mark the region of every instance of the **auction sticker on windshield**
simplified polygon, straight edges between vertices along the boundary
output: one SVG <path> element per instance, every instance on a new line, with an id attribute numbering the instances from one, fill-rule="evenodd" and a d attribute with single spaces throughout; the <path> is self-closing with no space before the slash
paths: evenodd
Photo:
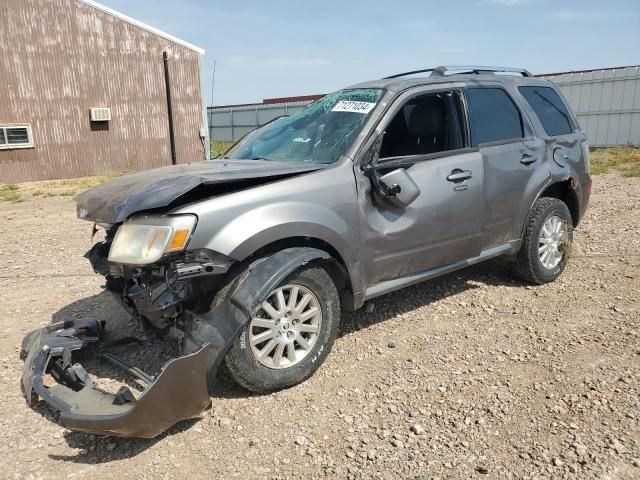
<path id="1" fill-rule="evenodd" d="M 334 112 L 349 112 L 367 114 L 374 108 L 376 104 L 374 103 L 358 101 L 339 101 L 332 110 Z"/>

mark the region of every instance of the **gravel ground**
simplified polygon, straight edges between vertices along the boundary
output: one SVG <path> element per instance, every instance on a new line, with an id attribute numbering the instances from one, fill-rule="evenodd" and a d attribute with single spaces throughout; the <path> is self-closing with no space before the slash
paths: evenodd
<path id="1" fill-rule="evenodd" d="M 68 431 L 54 424 L 43 406 L 28 409 L 18 387 L 22 364 L 18 357 L 19 343 L 28 331 L 64 317 L 108 318 L 117 334 L 129 326 L 125 313 L 100 289 L 101 281 L 81 256 L 90 246 L 90 225 L 75 219 L 73 203 L 69 198 L 37 199 L 18 204 L 0 203 L 0 289 L 2 293 L 0 329 L 0 477 L 23 479 L 54 478 L 398 478 L 414 479 L 523 478 L 640 479 L 640 210 L 640 178 L 624 178 L 611 174 L 596 177 L 590 210 L 576 235 L 572 263 L 555 284 L 531 288 L 509 277 L 501 260 L 484 264 L 386 296 L 343 318 L 343 331 L 325 365 L 308 382 L 286 391 L 261 396 L 247 394 L 224 378 L 213 400 L 213 409 L 153 440 L 106 438 Z M 119 378 L 112 370 L 103 367 L 101 373 Z"/>

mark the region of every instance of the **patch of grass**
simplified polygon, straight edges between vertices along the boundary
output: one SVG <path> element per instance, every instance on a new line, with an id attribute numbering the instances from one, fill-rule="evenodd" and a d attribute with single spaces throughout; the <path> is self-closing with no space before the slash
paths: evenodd
<path id="1" fill-rule="evenodd" d="M 621 166 L 619 169 L 621 172 L 623 177 L 640 177 L 640 158 L 638 161 Z"/>
<path id="2" fill-rule="evenodd" d="M 36 190 L 36 191 L 31 192 L 31 195 L 35 197 L 39 197 L 46 198 L 57 196 L 57 194 L 56 193 L 48 192 L 40 190 Z"/>
<path id="3" fill-rule="evenodd" d="M 592 175 L 597 175 L 607 173 L 611 170 L 618 170 L 626 177 L 631 177 L 640 176 L 640 148 L 629 146 L 625 147 L 597 148 L 592 150 L 590 155 L 591 161 L 591 171 Z"/>
<path id="4" fill-rule="evenodd" d="M 111 172 L 97 177 L 97 181 L 100 185 L 101 184 L 119 177 L 123 175 L 123 173 L 121 172 Z"/>
<path id="5" fill-rule="evenodd" d="M 12 202 L 21 202 L 25 200 L 20 193 L 18 185 L 13 184 L 5 184 L 0 186 L 0 200 Z"/>
<path id="6" fill-rule="evenodd" d="M 33 197 L 49 198 L 52 197 L 69 197 L 74 196 L 89 188 L 106 182 L 122 175 L 120 172 L 111 172 L 99 176 L 68 179 L 26 182 L 16 186 L 22 194 L 29 195 Z"/>
<path id="7" fill-rule="evenodd" d="M 14 201 L 22 201 L 28 198 L 72 197 L 87 189 L 116 178 L 124 174 L 120 172 L 110 172 L 99 176 L 84 177 L 73 179 L 67 179 L 26 182 L 15 185 L 14 184 L 0 185 L 0 200 Z"/>
<path id="8" fill-rule="evenodd" d="M 223 155 L 230 147 L 234 145 L 235 142 L 229 141 L 223 141 L 217 140 L 219 141 L 211 141 L 210 143 L 211 155 L 211 159 L 214 159 L 218 157 Z"/>

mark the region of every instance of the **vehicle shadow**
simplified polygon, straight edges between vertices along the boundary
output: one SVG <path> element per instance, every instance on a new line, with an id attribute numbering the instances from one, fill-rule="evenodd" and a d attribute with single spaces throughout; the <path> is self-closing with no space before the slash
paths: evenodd
<path id="1" fill-rule="evenodd" d="M 63 436 L 64 440 L 69 448 L 77 449 L 77 453 L 67 454 L 49 454 L 49 459 L 84 464 L 100 464 L 134 457 L 156 444 L 175 435 L 188 430 L 200 422 L 201 418 L 196 418 L 179 422 L 155 438 L 149 439 L 111 437 L 94 435 L 82 432 L 72 431 L 66 432 Z"/>
<path id="2" fill-rule="evenodd" d="M 450 273 L 432 280 L 427 281 L 381 296 L 366 303 L 362 309 L 344 314 L 340 336 L 345 336 L 411 311 L 421 307 L 425 307 L 444 299 L 474 289 L 479 288 L 483 285 L 521 287 L 526 286 L 526 283 L 514 277 L 511 273 L 511 265 L 507 259 L 497 258 Z"/>
<path id="3" fill-rule="evenodd" d="M 431 304 L 447 297 L 486 285 L 515 287 L 526 285 L 509 275 L 507 262 L 497 259 L 446 275 L 442 277 L 382 296 L 374 300 L 375 308 L 366 306 L 355 312 L 346 312 L 343 316 L 340 337 L 352 334 L 394 317 Z M 49 454 L 51 459 L 88 464 L 96 464 L 133 457 L 166 438 L 189 429 L 199 422 L 201 417 L 178 423 L 154 439 L 138 439 L 97 436 L 80 432 L 66 432 L 63 439 L 69 447 L 77 449 L 77 453 L 66 455 Z M 107 340 L 136 334 L 135 322 L 108 292 L 102 292 L 66 306 L 52 316 L 54 322 L 66 319 L 91 318 L 107 321 Z M 124 353 L 116 353 L 149 372 L 153 372 L 176 353 L 172 346 L 159 340 L 151 340 L 154 352 L 149 352 L 148 344 L 143 356 L 136 348 L 129 347 L 131 357 Z M 92 357 L 82 360 L 86 370 L 95 376 L 127 384 L 132 390 L 143 388 L 122 371 Z M 235 384 L 223 364 L 218 377 L 218 382 L 210 391 L 214 404 L 216 399 L 244 398 L 256 395 L 245 390 Z M 49 420 L 55 421 L 53 414 L 42 401 L 32 407 Z"/>
<path id="4" fill-rule="evenodd" d="M 373 309 L 366 304 L 363 308 L 353 312 L 343 312 L 339 338 L 352 334 L 392 318 L 439 301 L 448 297 L 481 287 L 483 285 L 522 287 L 528 285 L 510 274 L 511 266 L 507 259 L 497 258 L 406 288 L 379 297 L 372 301 L 367 303 L 375 305 Z M 254 395 L 260 395 L 248 392 L 236 384 L 223 364 L 218 379 L 218 383 L 210 393 L 215 398 L 242 398 Z"/>

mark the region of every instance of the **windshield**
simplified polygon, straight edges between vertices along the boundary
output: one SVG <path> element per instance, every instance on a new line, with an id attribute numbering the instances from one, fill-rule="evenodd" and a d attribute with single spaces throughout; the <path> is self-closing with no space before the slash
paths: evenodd
<path id="1" fill-rule="evenodd" d="M 282 117 L 252 132 L 231 148 L 223 158 L 265 160 L 303 163 L 333 163 L 344 153 L 362 127 L 369 113 L 373 110 L 382 94 L 381 89 L 348 89 L 329 94 L 289 117 Z"/>

